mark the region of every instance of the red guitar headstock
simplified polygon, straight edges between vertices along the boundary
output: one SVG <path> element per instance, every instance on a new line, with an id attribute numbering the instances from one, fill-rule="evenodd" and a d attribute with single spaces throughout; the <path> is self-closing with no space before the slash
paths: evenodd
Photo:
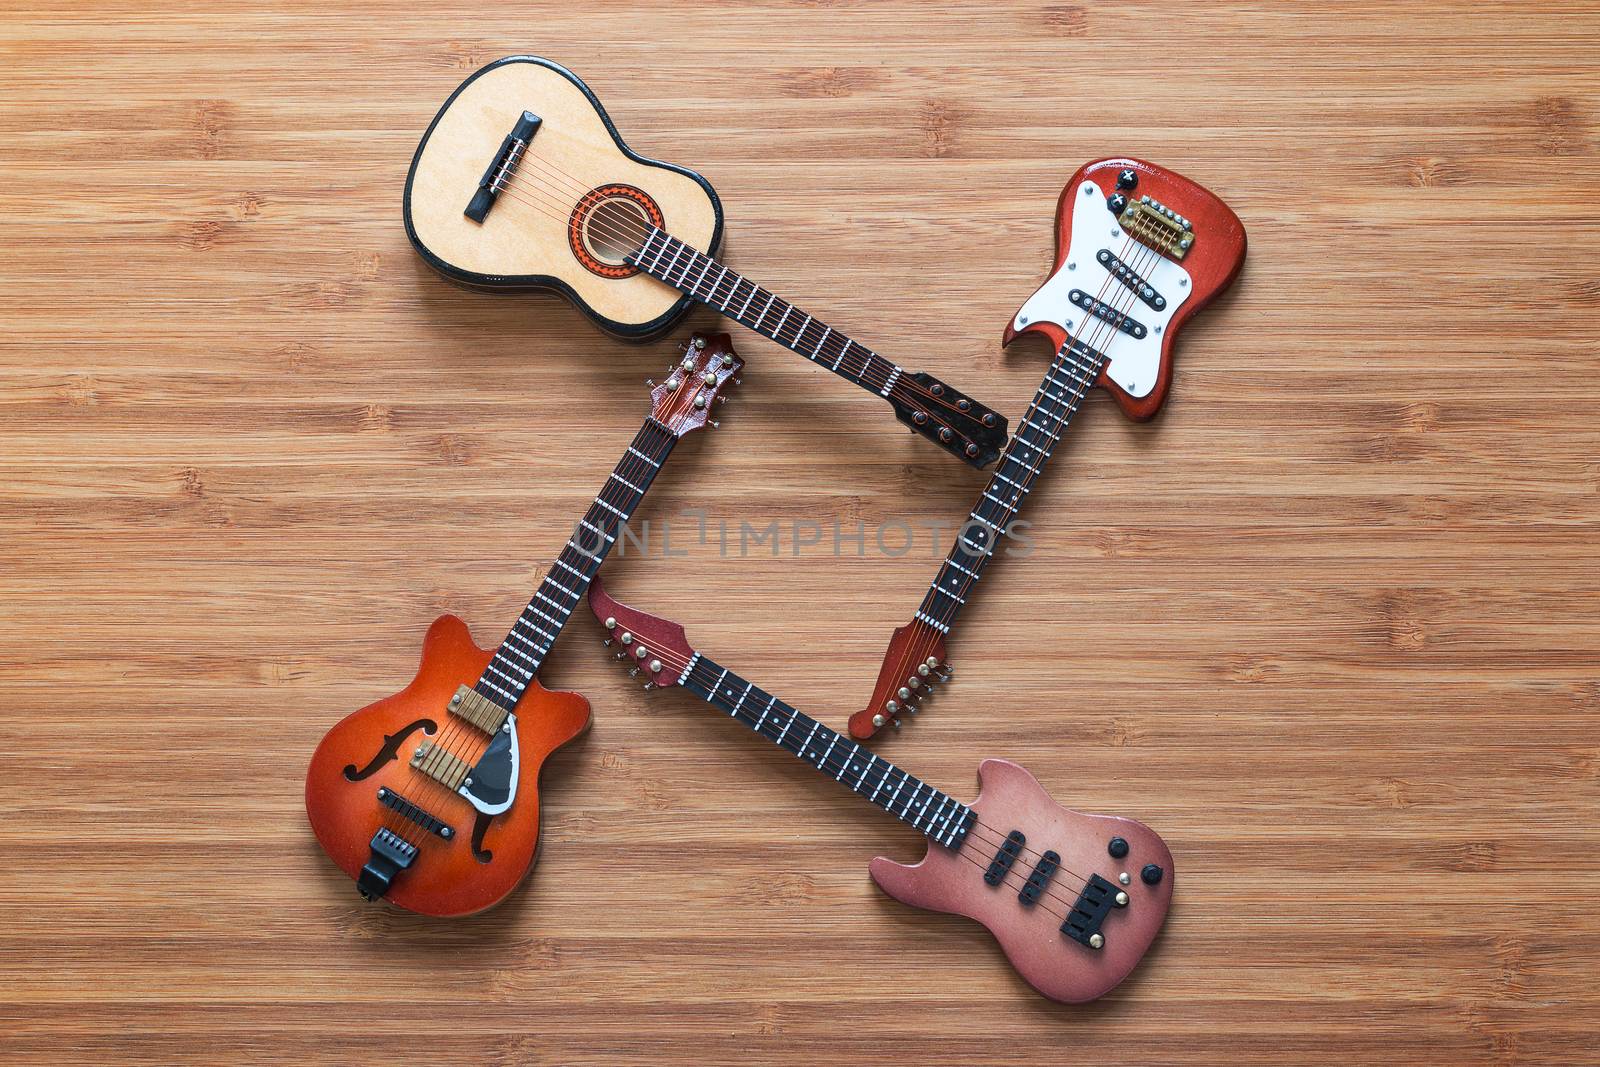
<path id="1" fill-rule="evenodd" d="M 727 401 L 721 392 L 727 383 L 738 384 L 743 363 L 734 351 L 728 333 L 708 335 L 697 333 L 681 348 L 683 356 L 668 369 L 668 379 L 657 385 L 652 382 L 652 417 L 679 438 L 710 422 L 714 428 L 718 423 L 709 419 L 713 407 Z"/>
<path id="2" fill-rule="evenodd" d="M 949 663 L 944 635 L 918 618 L 894 631 L 885 654 L 869 705 L 849 718 L 849 732 L 857 741 L 870 739 L 886 726 L 900 727 L 906 714 L 915 714 L 922 703 L 936 691 L 936 686 L 948 680 L 953 669 Z"/>
<path id="3" fill-rule="evenodd" d="M 676 684 L 696 654 L 680 625 L 622 604 L 606 593 L 601 579 L 597 576 L 589 585 L 588 604 L 607 631 L 606 646 L 615 648 L 616 659 L 631 661 L 630 675 L 644 678 L 645 689 Z"/>

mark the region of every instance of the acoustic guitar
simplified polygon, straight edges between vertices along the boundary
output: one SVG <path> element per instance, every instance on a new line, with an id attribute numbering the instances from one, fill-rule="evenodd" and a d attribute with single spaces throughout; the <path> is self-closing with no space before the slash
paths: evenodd
<path id="1" fill-rule="evenodd" d="M 926 373 L 906 371 L 828 324 L 741 276 L 715 259 L 724 223 L 719 200 L 706 179 L 684 168 L 643 157 L 628 149 L 590 88 L 563 67 L 535 56 L 512 56 L 490 64 L 467 79 L 445 102 L 419 143 L 406 181 L 404 203 L 406 232 L 421 257 L 438 272 L 463 285 L 494 290 L 547 289 L 562 293 L 599 326 L 622 338 L 651 338 L 672 327 L 697 300 L 886 400 L 909 429 L 979 468 L 994 462 L 1007 438 L 1005 418 Z"/>
<path id="2" fill-rule="evenodd" d="M 1175 338 L 1183 325 L 1231 284 L 1243 264 L 1247 238 L 1240 220 L 1220 199 L 1194 182 L 1162 167 L 1132 158 L 1106 158 L 1085 165 L 1067 183 L 1057 206 L 1057 251 L 1049 277 L 1006 326 L 1004 344 L 1026 334 L 1043 337 L 1055 352 L 1050 367 L 987 484 L 959 528 L 955 541 L 912 619 L 891 634 L 870 701 L 848 720 L 851 736 L 864 740 L 916 713 L 951 673 L 946 640 L 994 554 L 1000 549 L 1087 392 L 1096 386 L 1106 391 L 1129 418 L 1148 420 L 1162 407 L 1170 389 Z"/>
<path id="3" fill-rule="evenodd" d="M 1163 840 L 1140 821 L 1075 812 L 1055 802 L 1029 772 L 1009 760 L 989 759 L 979 764 L 980 795 L 969 806 L 938 790 L 762 690 L 692 648 L 681 626 L 617 602 L 597 580 L 590 586 L 588 600 L 620 657 L 634 664 L 648 688 L 678 684 L 919 832 L 929 841 L 924 859 L 910 866 L 878 856 L 868 865 L 871 878 L 889 895 L 912 906 L 967 916 L 989 929 L 1018 973 L 1039 992 L 1055 1001 L 1083 1002 L 1106 994 L 1133 970 L 1159 933 L 1170 905 L 1174 879 L 1172 855 Z"/>
<path id="4" fill-rule="evenodd" d="M 447 614 L 433 623 L 424 639 L 421 667 L 407 688 L 347 716 L 324 737 L 312 757 L 305 788 L 306 811 L 318 841 L 368 901 L 386 898 L 402 908 L 439 917 L 477 912 L 501 900 L 523 878 L 533 862 L 539 834 L 538 778 L 546 757 L 588 728 L 591 710 L 582 695 L 543 689 L 536 674 L 599 567 L 681 436 L 702 427 L 742 366 L 725 333 L 709 338 L 697 335 L 651 393 L 651 412 L 501 645 L 494 652 L 477 647 L 461 619 Z"/>

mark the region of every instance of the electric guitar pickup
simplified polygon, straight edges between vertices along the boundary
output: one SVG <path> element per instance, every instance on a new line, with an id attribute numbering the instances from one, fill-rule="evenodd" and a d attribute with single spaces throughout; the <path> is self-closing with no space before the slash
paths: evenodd
<path id="1" fill-rule="evenodd" d="M 1010 531 L 1089 388 L 1103 387 L 1128 416 L 1144 421 L 1160 410 L 1170 388 L 1173 340 L 1184 323 L 1232 283 L 1243 263 L 1247 237 L 1237 216 L 1215 195 L 1176 173 L 1139 160 L 1114 157 L 1090 163 L 1075 174 L 1062 193 L 1057 209 L 1057 249 L 1052 273 L 1005 328 L 1004 344 L 1030 332 L 1046 338 L 1055 352 L 1050 368 L 913 618 L 891 635 L 869 703 L 849 719 L 850 735 L 863 741 L 919 710 L 928 695 L 951 674 L 946 641 L 959 612 L 972 595 L 986 565 Z"/>
<path id="2" fill-rule="evenodd" d="M 988 759 L 979 765 L 980 796 L 969 805 L 955 800 L 779 700 L 691 648 L 681 626 L 619 603 L 596 581 L 589 587 L 588 602 L 619 652 L 643 677 L 646 688 L 678 684 L 907 824 L 928 839 L 927 853 L 919 863 L 907 866 L 879 856 L 868 865 L 871 878 L 889 895 L 912 906 L 968 916 L 989 929 L 1018 973 L 1042 995 L 1064 1003 L 1093 1000 L 1116 986 L 1143 957 L 1164 923 L 1173 890 L 1173 859 L 1165 843 L 1146 825 L 1132 820 L 1079 813 L 1055 803 L 1030 773 L 1011 761 Z"/>
<path id="3" fill-rule="evenodd" d="M 650 414 L 497 651 L 478 649 L 460 618 L 443 615 L 426 632 L 418 675 L 404 690 L 345 717 L 319 743 L 307 773 L 305 797 L 309 822 L 323 848 L 369 901 L 384 897 L 403 908 L 436 917 L 468 914 L 496 904 L 518 884 L 533 863 L 539 832 L 538 776 L 547 756 L 588 728 L 591 710 L 582 695 L 543 689 L 536 675 L 584 592 L 680 437 L 703 426 L 742 366 L 725 333 L 708 338 L 697 334 L 652 393 Z"/>
<path id="4" fill-rule="evenodd" d="M 445 277 L 472 287 L 491 289 L 548 289 L 561 293 L 603 329 L 624 338 L 647 339 L 670 329 L 697 300 L 886 400 L 911 430 L 981 469 L 994 462 L 1007 438 L 1005 418 L 926 373 L 911 373 L 716 261 L 723 221 L 720 203 L 708 181 L 687 169 L 638 156 L 625 145 L 595 95 L 575 75 L 553 62 L 533 56 L 513 56 L 491 63 L 468 78 L 445 102 L 418 145 L 405 186 L 404 205 L 406 232 L 422 258 Z"/>

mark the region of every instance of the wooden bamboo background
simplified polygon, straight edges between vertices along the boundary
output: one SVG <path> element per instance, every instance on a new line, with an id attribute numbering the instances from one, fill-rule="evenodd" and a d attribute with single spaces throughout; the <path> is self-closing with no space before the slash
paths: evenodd
<path id="1" fill-rule="evenodd" d="M 1600 16 L 1593 5 L 923 4 L 197 4 L 5 2 L 0 31 L 0 968 L 0 1058 L 9 1063 L 339 1062 L 608 1063 L 1597 1063 L 1600 466 L 1598 446 Z M 1245 275 L 1182 339 L 1174 396 L 1158 422 L 1135 427 L 1101 397 L 1088 405 L 1032 506 L 1034 557 L 997 562 L 953 643 L 957 683 L 881 751 L 932 782 L 967 796 L 980 757 L 1015 757 L 1068 805 L 1141 817 L 1167 836 L 1180 865 L 1174 914 L 1143 969 L 1101 1004 L 1065 1009 L 1032 995 L 976 926 L 891 903 L 865 877 L 871 855 L 914 856 L 916 837 L 680 693 L 641 694 L 604 656 L 591 620 L 575 619 L 545 677 L 592 698 L 595 730 L 548 768 L 542 863 L 505 906 L 469 921 L 433 923 L 362 903 L 312 842 L 299 795 L 308 752 L 339 716 L 405 683 L 429 620 L 454 610 L 489 644 L 503 631 L 645 412 L 644 387 L 671 352 L 608 342 L 557 298 L 468 295 L 430 275 L 403 238 L 398 198 L 414 142 L 445 95 L 481 63 L 521 50 L 557 58 L 589 80 L 635 149 L 702 170 L 725 199 L 730 263 L 886 352 L 1018 414 L 1046 366 L 1042 349 L 998 350 L 1000 327 L 1045 271 L 1059 186 L 1087 158 L 1125 152 L 1164 162 L 1223 194 L 1251 232 Z M 677 617 L 708 652 L 837 726 L 866 699 L 888 631 L 914 611 L 946 536 L 889 559 L 871 548 L 880 528 L 958 519 L 984 479 L 898 429 L 884 404 L 748 334 L 749 373 L 720 430 L 685 442 L 643 512 L 679 536 L 607 565 L 614 592 Z M 862 523 L 869 543 L 722 558 L 681 509 L 731 524 Z"/>

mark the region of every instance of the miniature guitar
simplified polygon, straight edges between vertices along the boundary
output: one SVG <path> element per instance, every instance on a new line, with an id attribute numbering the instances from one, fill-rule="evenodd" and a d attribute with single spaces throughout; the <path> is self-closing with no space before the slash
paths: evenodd
<path id="1" fill-rule="evenodd" d="M 993 463 L 1006 439 L 1005 418 L 925 373 L 911 373 L 716 261 L 723 223 L 720 204 L 708 181 L 689 170 L 637 156 L 624 144 L 596 97 L 576 76 L 553 62 L 532 56 L 512 56 L 493 63 L 469 77 L 446 101 L 419 143 L 407 180 L 404 201 L 407 234 L 426 263 L 461 284 L 490 289 L 552 289 L 568 298 L 601 327 L 622 337 L 650 338 L 672 327 L 697 300 L 886 400 L 910 429 L 980 468 Z"/>
<path id="2" fill-rule="evenodd" d="M 929 842 L 926 856 L 913 866 L 878 857 L 869 864 L 870 877 L 890 896 L 915 907 L 966 915 L 991 931 L 1017 972 L 1044 996 L 1063 1002 L 1087 1002 L 1118 985 L 1143 957 L 1163 924 L 1173 891 L 1173 861 L 1165 842 L 1144 824 L 1132 820 L 1079 813 L 1055 803 L 1030 773 L 1012 762 L 990 758 L 979 766 L 980 796 L 969 806 L 939 791 L 786 704 L 692 649 L 679 625 L 625 606 L 608 595 L 598 579 L 589 587 L 588 602 L 623 657 L 644 675 L 646 688 L 678 684 L 925 835 Z"/>
<path id="3" fill-rule="evenodd" d="M 1241 222 L 1224 203 L 1195 183 L 1172 172 L 1138 160 L 1121 158 L 1090 162 L 1066 185 L 1057 209 L 1057 254 L 1051 275 L 1019 311 L 1004 333 L 1005 344 L 1028 332 L 1046 337 L 1056 353 L 1050 368 L 912 620 L 892 633 L 869 704 L 848 720 L 854 738 L 868 740 L 886 725 L 899 726 L 950 673 L 946 642 L 956 618 L 1017 517 L 1090 387 L 1104 388 L 1130 418 L 1149 419 L 1161 408 L 1170 386 L 1173 343 L 1179 328 L 1232 282 L 1243 263 L 1246 239 Z"/>
<path id="4" fill-rule="evenodd" d="M 539 831 L 538 777 L 545 758 L 589 727 L 590 705 L 577 693 L 547 691 L 535 675 L 608 552 L 680 437 L 706 424 L 711 408 L 742 366 L 724 333 L 710 339 L 697 335 L 664 381 L 651 391 L 652 411 L 497 651 L 478 649 L 459 617 L 443 615 L 427 630 L 419 673 L 404 690 L 347 716 L 326 735 L 314 753 L 306 780 L 306 810 L 318 841 L 368 901 L 383 897 L 408 910 L 441 917 L 472 913 L 497 903 L 521 880 L 533 862 Z"/>

